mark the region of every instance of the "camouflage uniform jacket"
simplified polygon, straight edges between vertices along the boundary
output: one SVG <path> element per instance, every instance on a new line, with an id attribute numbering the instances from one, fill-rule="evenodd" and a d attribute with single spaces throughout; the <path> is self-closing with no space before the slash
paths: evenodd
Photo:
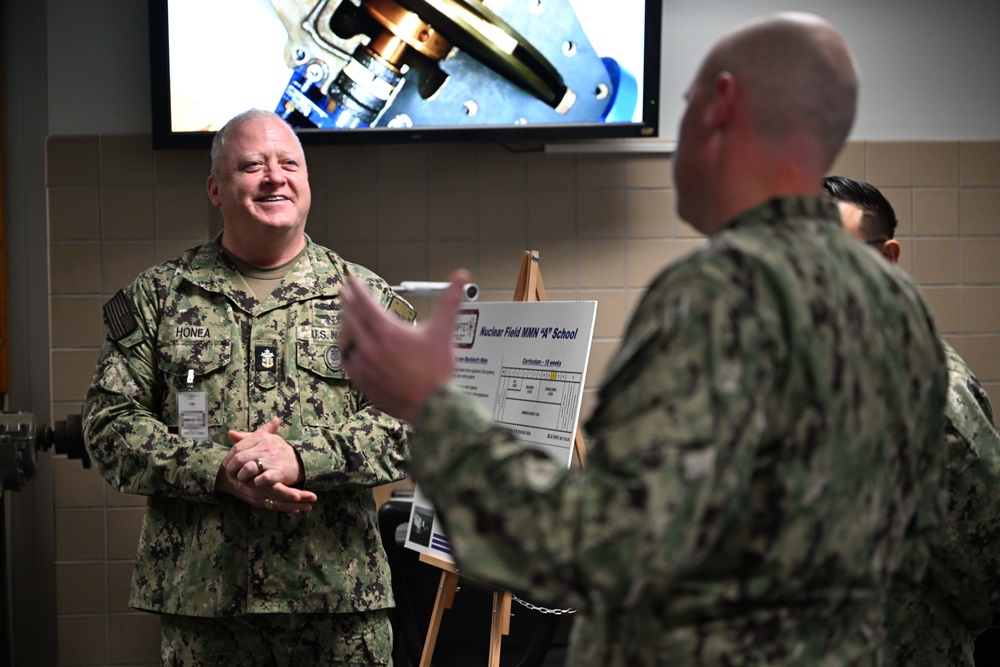
<path id="1" fill-rule="evenodd" d="M 948 511 L 931 552 L 930 567 L 919 588 L 902 585 L 894 586 L 887 613 L 888 635 L 895 654 L 892 664 L 902 667 L 975 664 L 972 630 L 982 630 L 994 624 L 1000 611 L 1000 556 L 996 547 L 1000 532 L 1000 437 L 994 427 L 992 409 L 986 393 L 958 353 L 945 343 L 949 372 L 949 390 L 945 413 L 946 421 L 944 442 Z"/>
<path id="2" fill-rule="evenodd" d="M 836 206 L 816 197 L 775 199 L 737 218 L 691 254 L 663 270 L 646 292 L 608 369 L 587 427 L 591 439 L 585 471 L 565 470 L 538 453 L 522 448 L 453 386 L 441 388 L 422 406 L 412 444 L 414 477 L 440 514 L 463 572 L 496 582 L 538 603 L 579 609 L 571 640 L 571 665 L 766 665 L 799 666 L 875 664 L 884 649 L 882 626 L 889 575 L 901 568 L 904 555 L 928 551 L 916 526 L 935 527 L 939 512 L 940 442 L 946 386 L 945 362 L 934 325 L 914 285 L 842 230 Z"/>
<path id="3" fill-rule="evenodd" d="M 348 272 L 361 277 L 384 303 L 393 293 L 380 277 L 309 241 L 308 248 L 266 301 L 259 303 L 222 251 L 218 238 L 144 272 L 114 300 L 126 316 L 109 319 L 109 307 L 104 308 L 108 332 L 84 406 L 84 436 L 90 455 L 108 482 L 121 492 L 149 496 L 134 569 L 130 605 L 142 609 L 196 617 L 285 612 L 349 612 L 392 607 L 390 573 L 379 535 L 372 486 L 400 479 L 407 451 L 405 425 L 370 406 L 349 384 L 341 369 L 337 344 L 340 317 L 338 296 Z M 278 433 L 297 450 L 306 472 L 303 486 L 319 495 L 311 514 L 292 515 L 252 507 L 230 496 L 213 494 L 217 472 L 231 445 L 227 429 L 252 431 L 276 415 L 282 420 Z M 210 438 L 198 440 L 178 436 L 177 393 L 187 388 L 187 372 L 194 370 L 193 390 L 206 392 Z"/>

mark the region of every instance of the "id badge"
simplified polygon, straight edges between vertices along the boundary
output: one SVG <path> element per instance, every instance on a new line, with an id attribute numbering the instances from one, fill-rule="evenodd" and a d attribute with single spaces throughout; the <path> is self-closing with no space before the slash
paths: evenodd
<path id="1" fill-rule="evenodd" d="M 202 391 L 187 390 L 177 392 L 178 433 L 182 437 L 196 439 L 208 439 L 209 435 L 208 428 L 207 403 L 206 393 Z M 193 372 L 189 372 L 188 380 L 189 384 L 193 384 Z"/>

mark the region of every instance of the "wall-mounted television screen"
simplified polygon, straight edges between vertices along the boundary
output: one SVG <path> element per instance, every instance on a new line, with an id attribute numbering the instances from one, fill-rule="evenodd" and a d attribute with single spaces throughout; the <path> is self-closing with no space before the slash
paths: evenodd
<path id="1" fill-rule="evenodd" d="M 155 148 L 205 147 L 228 118 L 252 107 L 274 110 L 296 128 L 304 144 L 376 142 L 568 140 L 657 136 L 662 0 L 149 0 L 153 133 Z"/>

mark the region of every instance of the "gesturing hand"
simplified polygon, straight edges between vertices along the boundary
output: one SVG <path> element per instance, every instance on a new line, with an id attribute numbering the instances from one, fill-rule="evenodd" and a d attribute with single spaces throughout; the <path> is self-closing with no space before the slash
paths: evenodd
<path id="1" fill-rule="evenodd" d="M 471 279 L 467 271 L 461 270 L 455 272 L 433 315 L 425 322 L 412 326 L 387 313 L 376 303 L 362 283 L 351 276 L 342 297 L 344 309 L 340 335 L 343 361 L 351 382 L 383 411 L 412 423 L 428 396 L 452 378 L 454 365 L 453 334 L 456 317 L 463 300 L 464 287 Z"/>

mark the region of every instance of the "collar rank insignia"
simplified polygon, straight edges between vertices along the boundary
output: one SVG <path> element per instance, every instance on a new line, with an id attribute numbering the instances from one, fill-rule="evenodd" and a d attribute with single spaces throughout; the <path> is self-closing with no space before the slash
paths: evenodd
<path id="1" fill-rule="evenodd" d="M 255 353 L 258 369 L 266 371 L 273 371 L 276 364 L 276 348 L 273 346 L 267 346 L 257 345 Z"/>

